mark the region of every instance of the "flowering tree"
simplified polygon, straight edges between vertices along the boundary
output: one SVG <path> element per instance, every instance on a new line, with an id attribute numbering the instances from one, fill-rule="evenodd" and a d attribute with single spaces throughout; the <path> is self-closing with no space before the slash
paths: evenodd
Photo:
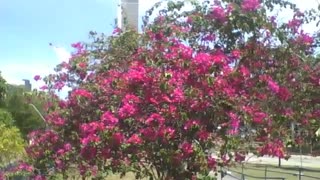
<path id="1" fill-rule="evenodd" d="M 317 11 L 302 12 L 293 4 L 283 1 L 272 1 L 244 0 L 240 1 L 216 0 L 211 4 L 207 0 L 202 3 L 191 1 L 192 9 L 181 12 L 184 1 L 175 2 L 169 1 L 164 9 L 159 8 L 160 4 L 155 5 L 154 9 L 160 9 L 154 22 L 148 22 L 148 18 L 154 11 L 148 10 L 142 34 L 131 31 L 123 32 L 116 28 L 113 36 L 109 37 L 91 32 L 94 41 L 88 45 L 80 43 L 73 44 L 75 51 L 70 61 L 58 65 L 56 74 L 52 74 L 44 79 L 50 91 L 59 90 L 66 85 L 73 88 L 66 100 L 60 100 L 54 95 L 47 108 L 49 113 L 46 119 L 51 128 L 44 131 L 37 131 L 29 135 L 34 140 L 27 149 L 35 167 L 45 174 L 52 166 L 66 178 L 68 169 L 76 165 L 83 178 L 90 176 L 100 179 L 112 173 L 119 173 L 123 175 L 128 172 L 133 172 L 137 178 L 148 177 L 155 179 L 193 179 L 207 176 L 209 171 L 215 171 L 218 166 L 226 166 L 233 162 L 243 161 L 247 150 L 254 147 L 259 155 L 269 155 L 284 158 L 287 154 L 285 145 L 291 141 L 290 122 L 301 122 L 306 128 L 319 126 L 318 96 L 319 76 L 318 65 L 312 65 L 311 59 L 319 37 L 307 34 L 301 29 L 302 25 L 316 19 Z M 276 16 L 267 16 L 274 7 L 285 8 L 289 6 L 293 13 L 293 18 L 287 22 L 278 22 Z M 293 143 L 301 143 L 301 138 L 297 137 Z M 256 143 L 253 147 L 248 146 L 249 142 Z M 251 129 L 250 134 L 241 129 Z"/>

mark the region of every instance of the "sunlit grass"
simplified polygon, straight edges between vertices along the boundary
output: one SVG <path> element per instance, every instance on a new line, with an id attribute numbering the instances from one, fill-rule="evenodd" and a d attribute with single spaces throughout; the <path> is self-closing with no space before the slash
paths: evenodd
<path id="1" fill-rule="evenodd" d="M 266 177 L 273 177 L 284 178 L 288 180 L 298 179 L 299 172 L 298 167 L 288 166 L 283 166 L 280 168 L 276 166 L 270 165 L 247 164 L 243 167 L 243 168 L 243 171 L 241 165 L 234 167 L 229 168 L 229 170 L 232 174 L 233 176 L 240 177 L 241 177 L 242 170 L 245 175 L 245 179 L 248 180 L 257 180 L 259 176 L 262 179 Z M 309 180 L 320 179 L 320 169 L 311 169 L 307 168 L 309 169 L 304 169 L 301 174 L 305 176 L 302 177 L 303 180 Z"/>

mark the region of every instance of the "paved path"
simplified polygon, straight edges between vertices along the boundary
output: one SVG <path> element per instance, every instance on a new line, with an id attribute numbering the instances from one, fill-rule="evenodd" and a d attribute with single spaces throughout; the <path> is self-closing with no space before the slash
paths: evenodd
<path id="1" fill-rule="evenodd" d="M 296 166 L 300 167 L 302 164 L 302 167 L 307 168 L 320 168 L 320 157 L 316 157 L 303 155 L 302 156 L 298 155 L 293 155 L 288 159 L 290 160 L 286 160 L 282 159 L 281 161 L 281 165 L 286 166 Z M 249 154 L 246 159 L 246 162 L 256 164 L 263 164 L 274 165 L 278 165 L 278 158 L 268 157 L 258 157 L 252 154 Z"/>
<path id="2" fill-rule="evenodd" d="M 239 180 L 239 179 L 232 177 L 228 175 L 226 176 L 221 180 Z M 219 178 L 218 180 L 220 180 Z"/>
<path id="3" fill-rule="evenodd" d="M 217 180 L 240 180 L 231 176 L 227 175 L 221 179 L 221 175 L 222 174 L 218 173 Z M 211 172 L 213 177 L 214 177 L 213 172 Z"/>
<path id="4" fill-rule="evenodd" d="M 314 169 L 320 168 L 320 157 L 316 157 L 303 155 L 302 156 L 298 155 L 292 155 L 289 160 L 285 160 L 283 158 L 281 161 L 281 165 L 286 166 L 295 166 L 299 167 L 302 165 L 303 168 L 316 168 Z M 249 154 L 246 159 L 246 163 L 257 164 L 278 165 L 278 158 L 268 157 L 258 157 L 252 154 Z M 221 179 L 224 180 L 240 180 L 238 179 L 228 175 Z M 220 174 L 219 173 L 218 180 L 221 180 Z"/>

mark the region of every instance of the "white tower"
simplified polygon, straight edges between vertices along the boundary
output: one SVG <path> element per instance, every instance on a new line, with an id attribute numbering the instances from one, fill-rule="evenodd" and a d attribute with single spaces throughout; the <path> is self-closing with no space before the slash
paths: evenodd
<path id="1" fill-rule="evenodd" d="M 138 27 L 139 13 L 139 0 L 119 0 L 118 9 L 118 17 L 117 24 L 119 28 L 123 29 L 127 26 L 135 29 L 138 30 L 139 26 Z"/>

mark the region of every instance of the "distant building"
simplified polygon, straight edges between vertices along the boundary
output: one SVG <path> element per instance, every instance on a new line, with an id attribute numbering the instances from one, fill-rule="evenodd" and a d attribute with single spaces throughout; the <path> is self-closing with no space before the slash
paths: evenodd
<path id="1" fill-rule="evenodd" d="M 119 28 L 124 29 L 127 27 L 133 28 L 137 30 L 138 30 L 139 26 L 138 27 L 139 13 L 139 0 L 119 0 L 117 24 Z"/>
<path id="2" fill-rule="evenodd" d="M 32 84 L 31 86 L 30 80 L 24 79 L 22 80 L 25 82 L 24 87 L 26 91 L 31 91 L 32 89 Z"/>

